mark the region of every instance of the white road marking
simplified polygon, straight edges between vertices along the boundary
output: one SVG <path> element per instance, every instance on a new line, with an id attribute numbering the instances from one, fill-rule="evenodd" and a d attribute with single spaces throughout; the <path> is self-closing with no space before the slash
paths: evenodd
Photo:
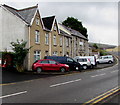
<path id="1" fill-rule="evenodd" d="M 9 95 L 1 96 L 0 99 L 12 96 L 14 96 L 22 94 L 27 93 L 27 91 L 23 91 L 23 92 L 14 93 Z"/>
<path id="2" fill-rule="evenodd" d="M 65 82 L 52 85 L 49 87 L 54 87 L 67 84 L 80 81 L 82 79 L 76 79 L 78 80 L 74 80 Z"/>
<path id="3" fill-rule="evenodd" d="M 110 72 L 113 73 L 120 71 L 118 70 L 115 70 L 113 71 Z"/>
<path id="4" fill-rule="evenodd" d="M 92 76 L 90 77 L 96 77 L 106 75 L 106 73 L 101 74 Z"/>

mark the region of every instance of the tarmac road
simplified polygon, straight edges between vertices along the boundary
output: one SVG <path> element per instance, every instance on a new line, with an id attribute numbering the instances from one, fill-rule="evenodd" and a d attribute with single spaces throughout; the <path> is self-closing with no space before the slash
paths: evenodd
<path id="1" fill-rule="evenodd" d="M 94 70 L 90 72 L 76 73 L 69 74 L 43 78 L 31 80 L 29 81 L 24 81 L 11 84 L 3 85 L 2 88 L 3 92 L 1 98 L 3 103 L 23 103 L 21 104 L 26 103 L 25 105 L 28 103 L 41 103 L 41 105 L 43 105 L 46 103 L 53 103 L 59 103 L 59 105 L 61 105 L 64 103 L 70 103 L 75 104 L 73 103 L 78 103 L 79 105 L 84 103 L 89 102 L 102 94 L 108 93 L 108 91 L 115 89 L 118 87 L 118 76 L 120 75 L 117 64 L 115 66 L 99 70 Z M 99 100 L 98 98 L 97 101 Z"/>

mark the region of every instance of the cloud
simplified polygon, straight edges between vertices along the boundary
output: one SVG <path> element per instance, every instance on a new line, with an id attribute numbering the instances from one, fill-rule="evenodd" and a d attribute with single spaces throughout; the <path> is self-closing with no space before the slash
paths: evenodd
<path id="1" fill-rule="evenodd" d="M 10 2 L 6 4 L 8 4 L 16 8 L 22 8 L 32 6 L 38 4 L 39 4 L 39 7 L 40 13 L 42 17 L 47 16 L 56 15 L 58 22 L 62 22 L 63 21 L 69 16 L 75 17 L 76 18 L 81 21 L 82 21 L 83 25 L 87 28 L 88 31 L 89 41 L 95 42 L 99 42 L 99 41 L 103 43 L 113 44 L 117 45 L 118 43 L 118 7 L 118 3 L 116 2 L 26 2 L 28 3 L 20 2 L 21 3 L 14 2 Z"/>

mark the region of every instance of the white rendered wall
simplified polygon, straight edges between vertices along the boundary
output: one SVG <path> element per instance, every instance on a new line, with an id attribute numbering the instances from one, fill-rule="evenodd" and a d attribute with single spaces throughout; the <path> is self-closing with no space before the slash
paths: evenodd
<path id="1" fill-rule="evenodd" d="M 0 51 L 2 48 L 2 9 L 0 5 Z"/>
<path id="2" fill-rule="evenodd" d="M 2 31 L 2 35 L 1 33 L 0 35 L 0 37 L 2 40 L 2 47 L 0 47 L 0 51 L 5 51 L 7 48 L 7 51 L 12 51 L 11 44 L 9 43 L 13 42 L 16 42 L 17 39 L 22 40 L 22 39 L 26 41 L 29 41 L 27 40 L 28 38 L 28 28 L 24 22 L 19 18 L 18 17 L 7 10 L 3 8 L 0 8 L 0 14 L 2 14 L 2 17 L 0 18 L 2 21 L 2 29 L 1 31 L 0 29 L 0 34 L 1 32 Z M 1 39 L 0 42 L 1 44 Z"/>

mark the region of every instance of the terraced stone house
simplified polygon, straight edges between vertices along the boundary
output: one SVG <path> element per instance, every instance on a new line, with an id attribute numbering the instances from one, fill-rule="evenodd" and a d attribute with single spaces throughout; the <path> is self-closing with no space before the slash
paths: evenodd
<path id="1" fill-rule="evenodd" d="M 32 47 L 29 52 L 29 53 L 26 58 L 25 63 L 25 68 L 29 70 L 31 70 L 31 67 L 34 61 L 39 59 L 43 59 L 45 55 L 46 56 L 52 56 L 50 55 L 59 56 L 68 56 L 73 57 L 79 55 L 88 55 L 88 39 L 86 38 L 81 34 L 74 30 L 70 29 L 68 29 L 64 26 L 60 24 L 59 27 L 55 16 L 51 16 L 42 18 L 41 17 L 38 7 L 38 5 L 35 6 L 22 9 L 16 9 L 7 5 L 0 5 L 0 27 L 2 27 L 2 29 L 0 31 L 0 38 L 1 36 L 0 42 L 2 46 L 0 46 L 0 51 L 5 51 L 5 50 L 9 51 L 13 51 L 12 50 L 10 46 L 10 42 L 14 42 L 18 39 L 27 41 L 27 46 L 25 47 L 29 47 L 32 46 Z"/>

